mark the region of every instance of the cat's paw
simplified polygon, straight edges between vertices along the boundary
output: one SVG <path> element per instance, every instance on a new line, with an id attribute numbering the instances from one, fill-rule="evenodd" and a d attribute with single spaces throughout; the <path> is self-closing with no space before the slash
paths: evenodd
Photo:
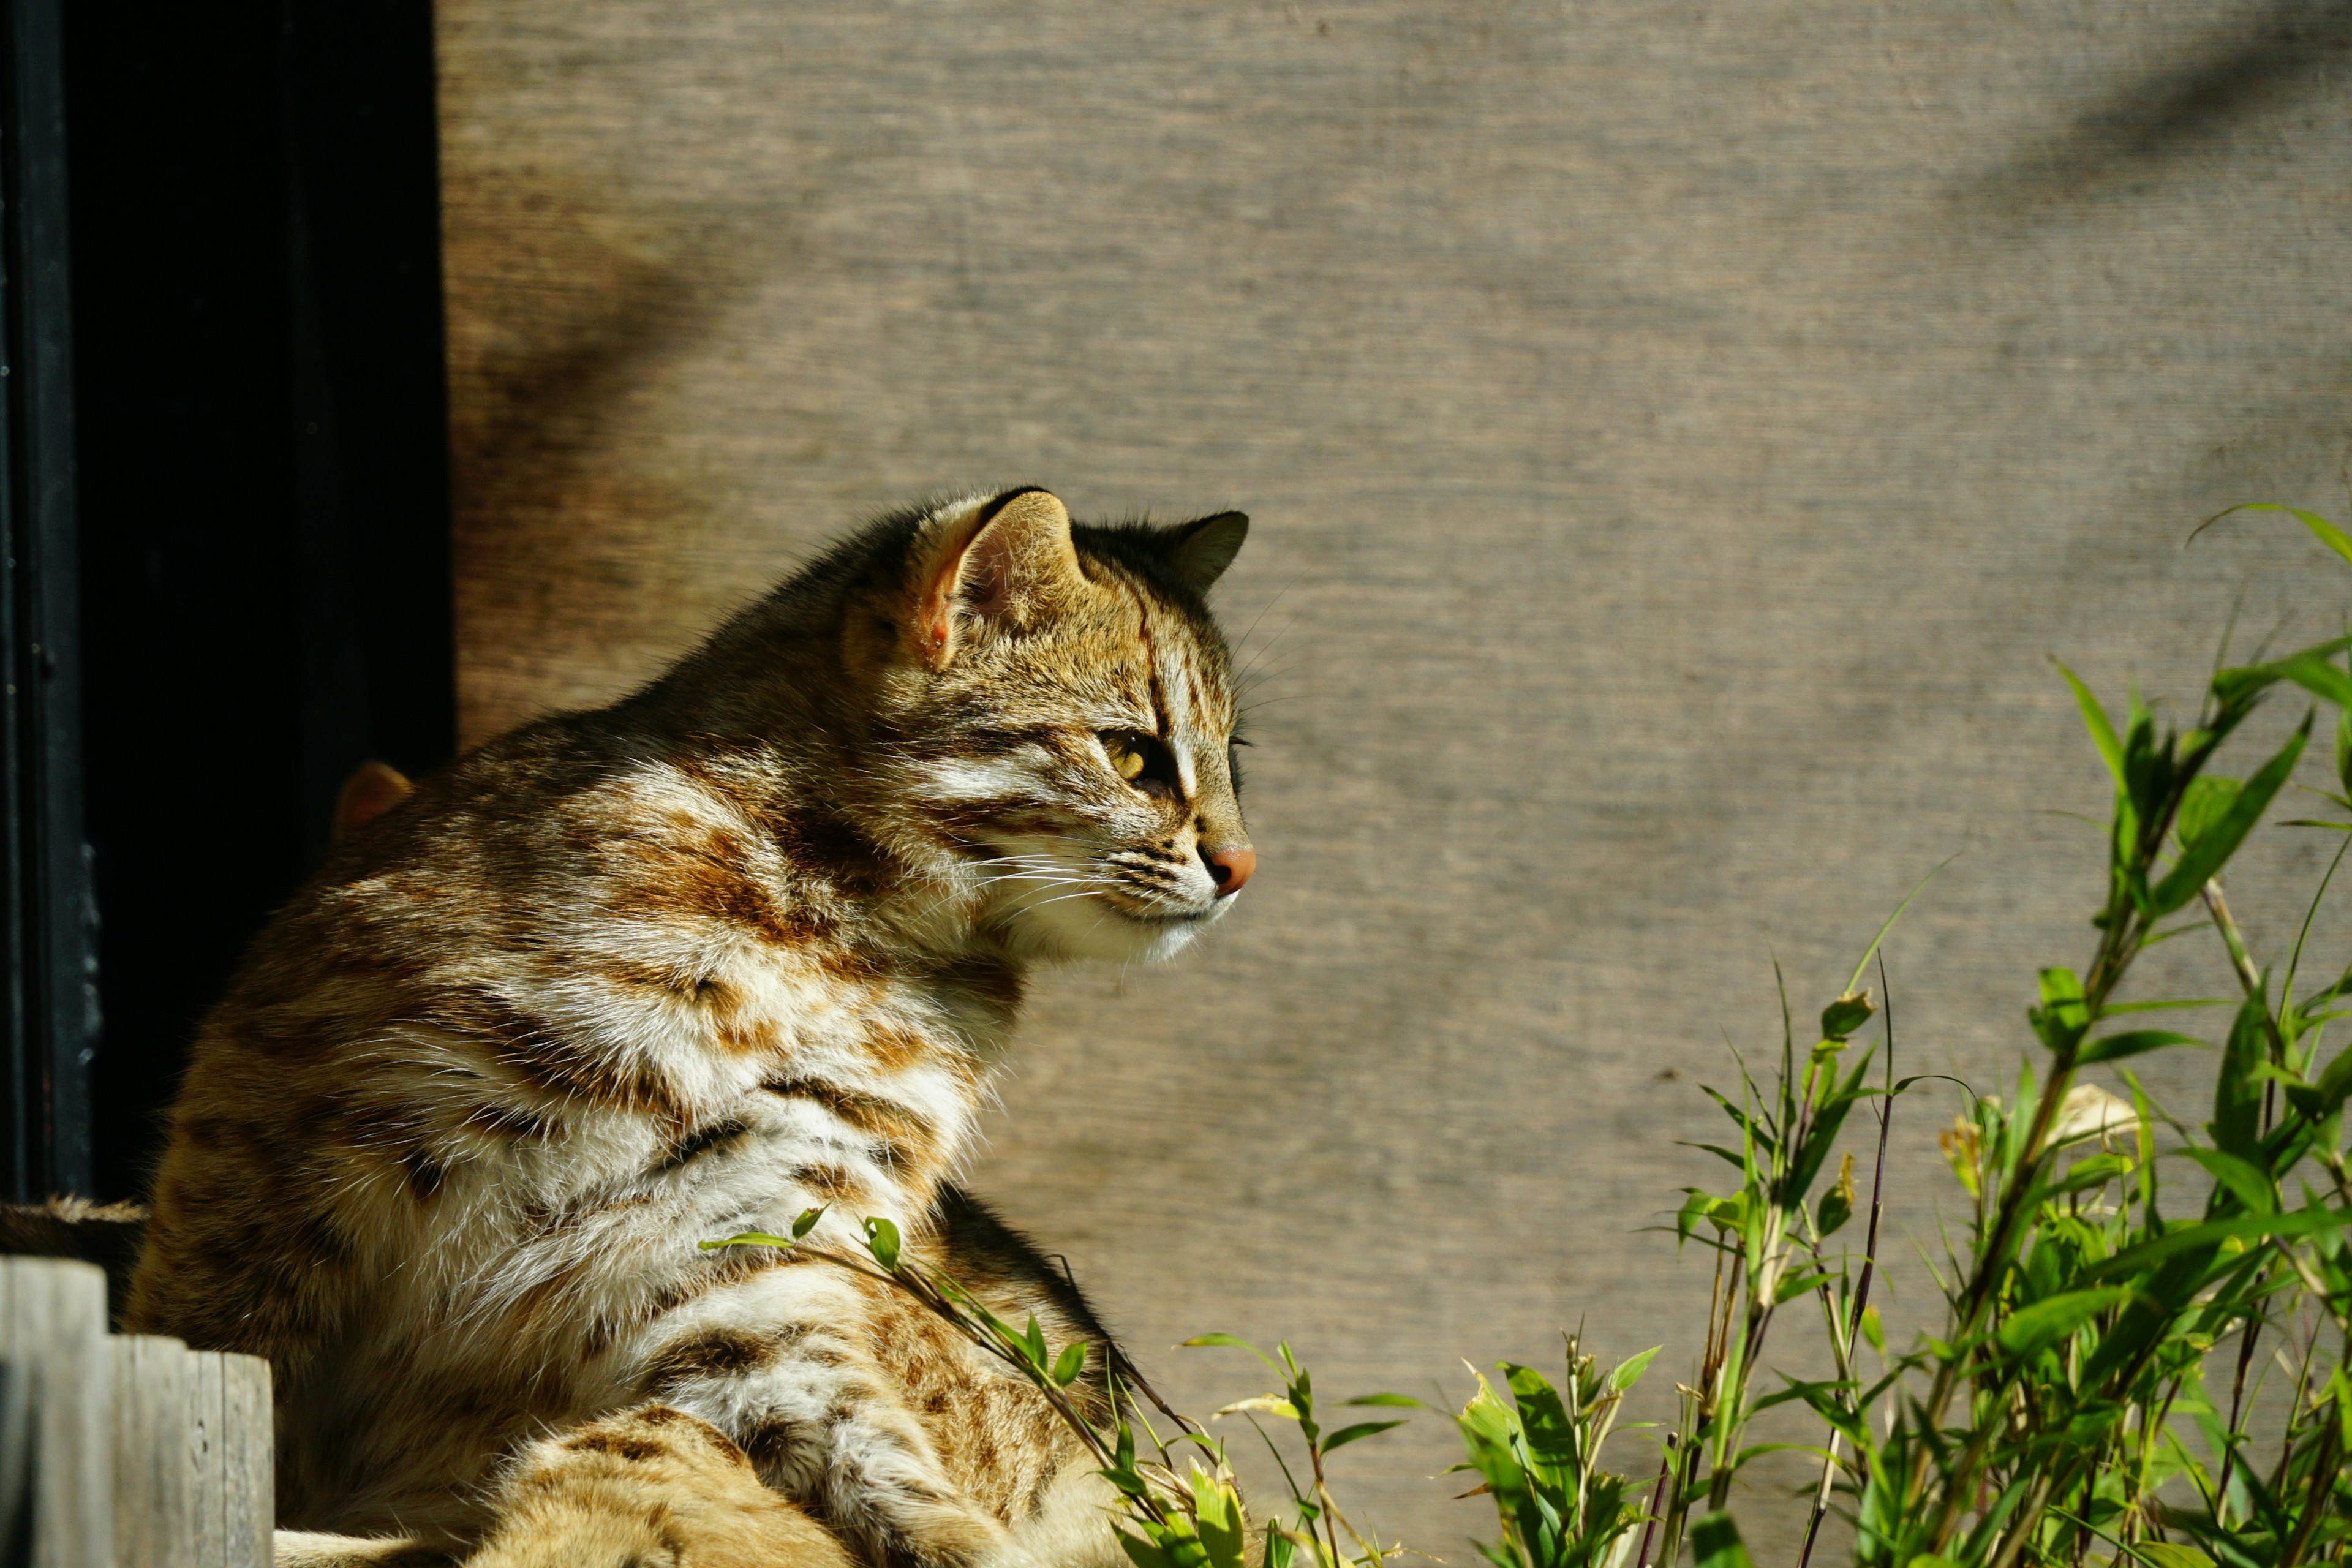
<path id="1" fill-rule="evenodd" d="M 467 1568 L 853 1568 L 838 1542 L 802 1510 L 763 1486 L 741 1450 L 714 1426 L 667 1405 L 653 1405 L 617 1414 L 536 1443 L 524 1451 L 499 1488 L 493 1526 Z"/>

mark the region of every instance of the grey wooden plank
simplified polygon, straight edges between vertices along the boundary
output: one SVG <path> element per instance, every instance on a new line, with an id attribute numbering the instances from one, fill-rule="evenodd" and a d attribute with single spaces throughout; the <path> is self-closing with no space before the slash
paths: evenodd
<path id="1" fill-rule="evenodd" d="M 190 1418 L 187 1432 L 191 1557 L 197 1568 L 226 1568 L 226 1484 L 223 1465 L 224 1373 L 220 1352 L 194 1352 L 190 1361 Z"/>
<path id="2" fill-rule="evenodd" d="M 221 1562 L 227 1568 L 268 1568 L 271 1562 L 274 1517 L 274 1434 L 270 1368 L 266 1359 L 227 1353 L 221 1357 L 222 1410 L 219 1435 L 223 1529 Z"/>
<path id="3" fill-rule="evenodd" d="M 194 1359 L 181 1341 L 161 1336 L 121 1336 L 113 1342 L 116 1384 L 114 1405 L 114 1519 L 116 1556 L 120 1568 L 194 1568 L 194 1542 L 191 1515 L 191 1468 L 188 1457 L 192 1410 Z"/>
<path id="4" fill-rule="evenodd" d="M 0 1557 L 11 1562 L 20 1561 L 29 1542 L 29 1521 L 25 1511 L 28 1506 L 33 1434 L 29 1367 L 16 1342 L 13 1331 L 18 1279 L 16 1269 L 0 1266 Z"/>
<path id="5" fill-rule="evenodd" d="M 73 1260 L 10 1258 L 0 1260 L 0 1273 L 7 1278 L 7 1310 L 0 1321 L 0 1358 L 26 1376 L 33 1466 L 30 1489 L 32 1554 L 35 1568 L 115 1568 L 110 1495 L 113 1468 L 110 1408 L 113 1355 L 108 1340 L 104 1276 L 97 1268 Z"/>

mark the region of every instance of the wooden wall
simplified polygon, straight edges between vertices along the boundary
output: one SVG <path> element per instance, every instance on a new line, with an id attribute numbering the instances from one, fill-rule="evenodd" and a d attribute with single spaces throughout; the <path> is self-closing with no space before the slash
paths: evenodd
<path id="1" fill-rule="evenodd" d="M 1958 851 L 1890 950 L 1907 1064 L 1993 1089 L 2012 1070 L 2036 963 L 2083 959 L 2100 874 L 2105 784 L 2045 653 L 2109 689 L 2189 690 L 2236 599 L 2249 635 L 2335 625 L 2345 584 L 2306 539 L 2244 521 L 2182 547 L 2200 517 L 2254 497 L 2341 510 L 2352 412 L 2352 142 L 2343 8 L 2288 0 L 2179 5 L 2117 0 L 1598 0 L 1094 5 L 440 0 L 463 723 L 468 737 L 625 689 L 846 523 L 933 486 L 998 479 L 1052 483 L 1083 516 L 1245 507 L 1258 525 L 1223 596 L 1259 683 L 1250 808 L 1264 867 L 1236 918 L 1169 971 L 1071 974 L 1046 986 L 973 1184 L 1067 1256 L 1175 1393 L 1198 1405 L 1257 1390 L 1246 1364 L 1164 1347 L 1209 1329 L 1292 1339 L 1333 1390 L 1462 1388 L 1460 1358 L 1549 1360 L 1564 1323 L 1618 1354 L 1665 1341 L 1656 1394 L 1695 1355 L 1706 1263 L 1647 1233 L 1713 1163 L 1675 1142 L 1721 1129 L 1693 1081 L 1728 1079 L 1725 1042 L 1773 1043 L 1772 955 L 1809 1013 L 1908 885 Z M 1485 1521 L 1437 1480 L 1450 1440 L 1433 1424 L 1339 1461 L 1380 1523 L 1443 1555 Z M 1899 1112 L 1897 1233 L 1932 1245 L 1951 1090 Z M 2318 849 L 2289 841 L 2249 868 L 2246 896 L 2266 955 L 2292 933 L 2254 873 L 2307 881 Z M 2212 954 L 2173 944 L 2203 992 L 2228 984 Z M 2155 1070 L 2197 1118 L 2189 1060 Z M 1930 1304 L 1914 1268 L 1890 1313 Z"/>

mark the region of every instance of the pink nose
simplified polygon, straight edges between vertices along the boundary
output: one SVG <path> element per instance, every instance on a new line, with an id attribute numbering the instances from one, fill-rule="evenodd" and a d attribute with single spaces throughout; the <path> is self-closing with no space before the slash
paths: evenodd
<path id="1" fill-rule="evenodd" d="M 1203 847 L 1199 853 L 1216 888 L 1216 896 L 1221 898 L 1238 893 L 1255 872 L 1256 858 L 1253 847 L 1244 845 L 1212 850 Z"/>

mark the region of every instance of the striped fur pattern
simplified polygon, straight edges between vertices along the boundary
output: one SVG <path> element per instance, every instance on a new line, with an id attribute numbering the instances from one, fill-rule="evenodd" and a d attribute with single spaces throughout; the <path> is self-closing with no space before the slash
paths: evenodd
<path id="1" fill-rule="evenodd" d="M 269 1357 L 277 1373 L 280 1522 L 294 1528 L 514 1552 L 514 1476 L 588 1468 L 534 1496 L 631 1497 L 655 1510 L 693 1454 L 740 1466 L 876 1568 L 1116 1558 L 1081 1452 L 1034 1394 L 885 1287 L 772 1248 L 700 1252 L 699 1240 L 786 1226 L 807 1207 L 828 1205 L 813 1240 L 852 1250 L 876 1215 L 1016 1321 L 1034 1310 L 1054 1341 L 1101 1336 L 1077 1293 L 951 1184 L 1034 963 L 1167 957 L 1225 911 L 1253 863 L 1237 799 L 1231 665 L 1202 595 L 1238 546 L 1246 521 L 1230 512 L 1176 528 L 1074 526 L 1055 498 L 1034 489 L 956 499 L 885 519 L 831 551 L 646 689 L 605 710 L 543 720 L 480 748 L 354 830 L 262 935 L 200 1036 L 178 1101 L 126 1319 L 131 1328 Z M 628 1445 L 565 1448 L 566 1434 L 656 1409 L 691 1418 L 693 1442 L 644 1443 L 646 1487 L 628 1490 Z M 1100 1352 L 1081 1384 L 1101 1414 Z"/>

